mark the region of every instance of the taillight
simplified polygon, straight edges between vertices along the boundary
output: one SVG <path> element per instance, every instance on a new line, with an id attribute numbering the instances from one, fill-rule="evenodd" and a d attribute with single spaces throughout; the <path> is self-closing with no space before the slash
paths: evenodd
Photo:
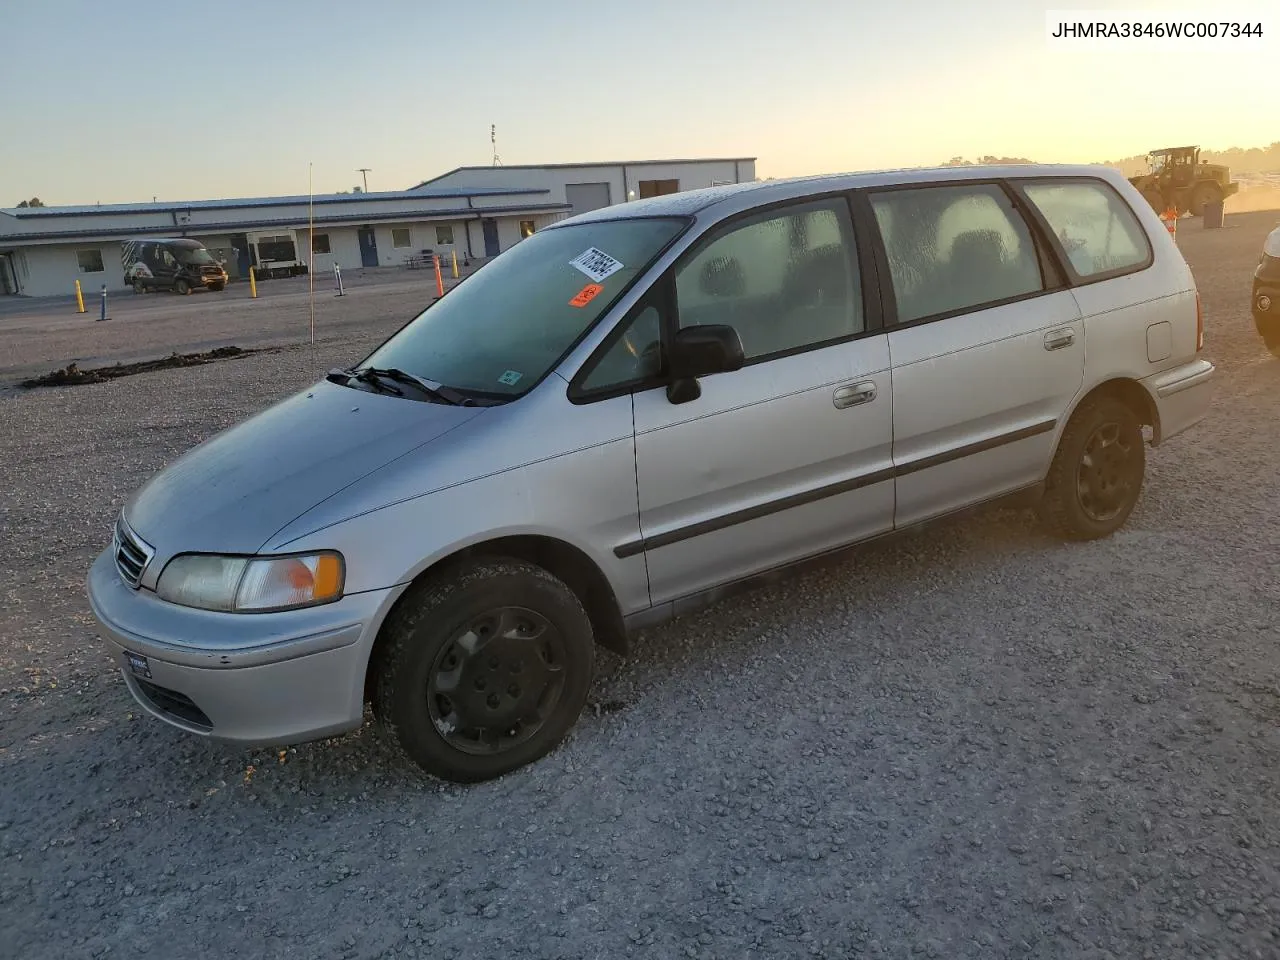
<path id="1" fill-rule="evenodd" d="M 1196 349 L 1198 353 L 1203 350 L 1204 342 L 1204 333 L 1203 312 L 1200 295 L 1197 290 L 1196 297 L 1197 345 Z"/>

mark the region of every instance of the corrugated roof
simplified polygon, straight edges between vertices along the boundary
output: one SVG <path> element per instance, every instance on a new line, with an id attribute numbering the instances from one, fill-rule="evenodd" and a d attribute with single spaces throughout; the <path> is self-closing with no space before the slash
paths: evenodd
<path id="1" fill-rule="evenodd" d="M 427 191 L 419 190 L 317 195 L 313 198 L 307 195 L 192 201 L 162 201 L 158 202 L 0 209 L 2 213 L 21 219 L 72 216 L 183 212 L 191 210 L 214 209 L 244 209 L 314 203 L 320 205 L 402 200 L 420 201 L 424 199 L 543 194 L 549 193 L 548 189 L 523 187 L 517 188 L 498 187 L 454 188 L 442 187 Z"/>
<path id="2" fill-rule="evenodd" d="M 415 191 L 459 172 L 550 169 L 573 169 L 618 166 L 644 166 L 678 164 L 731 163 L 756 161 L 757 157 L 724 157 L 718 158 L 668 159 L 579 162 L 565 163 L 522 164 L 494 166 L 462 166 L 424 181 L 410 189 Z"/>
<path id="3" fill-rule="evenodd" d="M 413 210 L 382 213 L 334 214 L 315 217 L 315 229 L 351 223 L 379 223 L 409 220 L 429 220 L 478 217 L 527 212 L 552 213 L 572 210 L 568 203 L 542 203 L 499 207 L 462 207 L 446 210 Z M 41 241 L 125 237 L 158 239 L 172 235 L 174 224 L 96 228 L 85 227 L 69 230 L 11 234 L 0 233 L 0 246 Z M 233 222 L 198 223 L 185 226 L 187 234 L 210 235 L 277 227 L 303 229 L 308 225 L 305 217 L 289 217 L 268 220 L 262 219 Z"/>

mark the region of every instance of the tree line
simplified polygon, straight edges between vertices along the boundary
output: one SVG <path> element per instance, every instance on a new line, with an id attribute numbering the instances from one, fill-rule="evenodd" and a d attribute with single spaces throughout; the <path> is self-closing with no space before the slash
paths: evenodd
<path id="1" fill-rule="evenodd" d="M 1224 164 L 1229 167 L 1232 174 L 1280 173 L 1280 142 L 1275 142 L 1267 147 L 1244 148 L 1234 147 L 1222 150 L 1201 149 L 1201 162 Z M 1144 173 L 1149 169 L 1145 151 L 1144 153 L 1113 160 L 1094 161 L 1100 164 L 1117 168 L 1128 177 Z M 940 165 L 945 167 L 964 166 L 980 164 L 1023 164 L 1037 162 L 1023 157 L 1000 157 L 988 155 L 971 161 L 958 155 Z"/>

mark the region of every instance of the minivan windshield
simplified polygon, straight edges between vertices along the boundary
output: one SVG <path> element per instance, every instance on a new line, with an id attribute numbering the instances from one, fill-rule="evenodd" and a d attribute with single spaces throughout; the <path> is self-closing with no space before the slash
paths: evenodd
<path id="1" fill-rule="evenodd" d="M 175 247 L 170 248 L 178 261 L 184 264 L 196 266 L 213 264 L 216 262 L 205 248 Z"/>
<path id="2" fill-rule="evenodd" d="M 546 229 L 524 238 L 430 306 L 362 362 L 361 366 L 398 369 L 459 390 L 502 398 L 521 394 L 542 377 L 603 313 L 618 294 L 655 259 L 689 222 L 678 218 L 641 218 L 599 221 Z"/>

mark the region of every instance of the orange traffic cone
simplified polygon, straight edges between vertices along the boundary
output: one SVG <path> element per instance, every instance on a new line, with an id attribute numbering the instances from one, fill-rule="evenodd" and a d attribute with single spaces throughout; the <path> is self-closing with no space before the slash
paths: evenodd
<path id="1" fill-rule="evenodd" d="M 1175 207 L 1171 205 L 1166 210 L 1160 217 L 1164 222 L 1171 237 L 1176 241 L 1178 215 Z"/>

